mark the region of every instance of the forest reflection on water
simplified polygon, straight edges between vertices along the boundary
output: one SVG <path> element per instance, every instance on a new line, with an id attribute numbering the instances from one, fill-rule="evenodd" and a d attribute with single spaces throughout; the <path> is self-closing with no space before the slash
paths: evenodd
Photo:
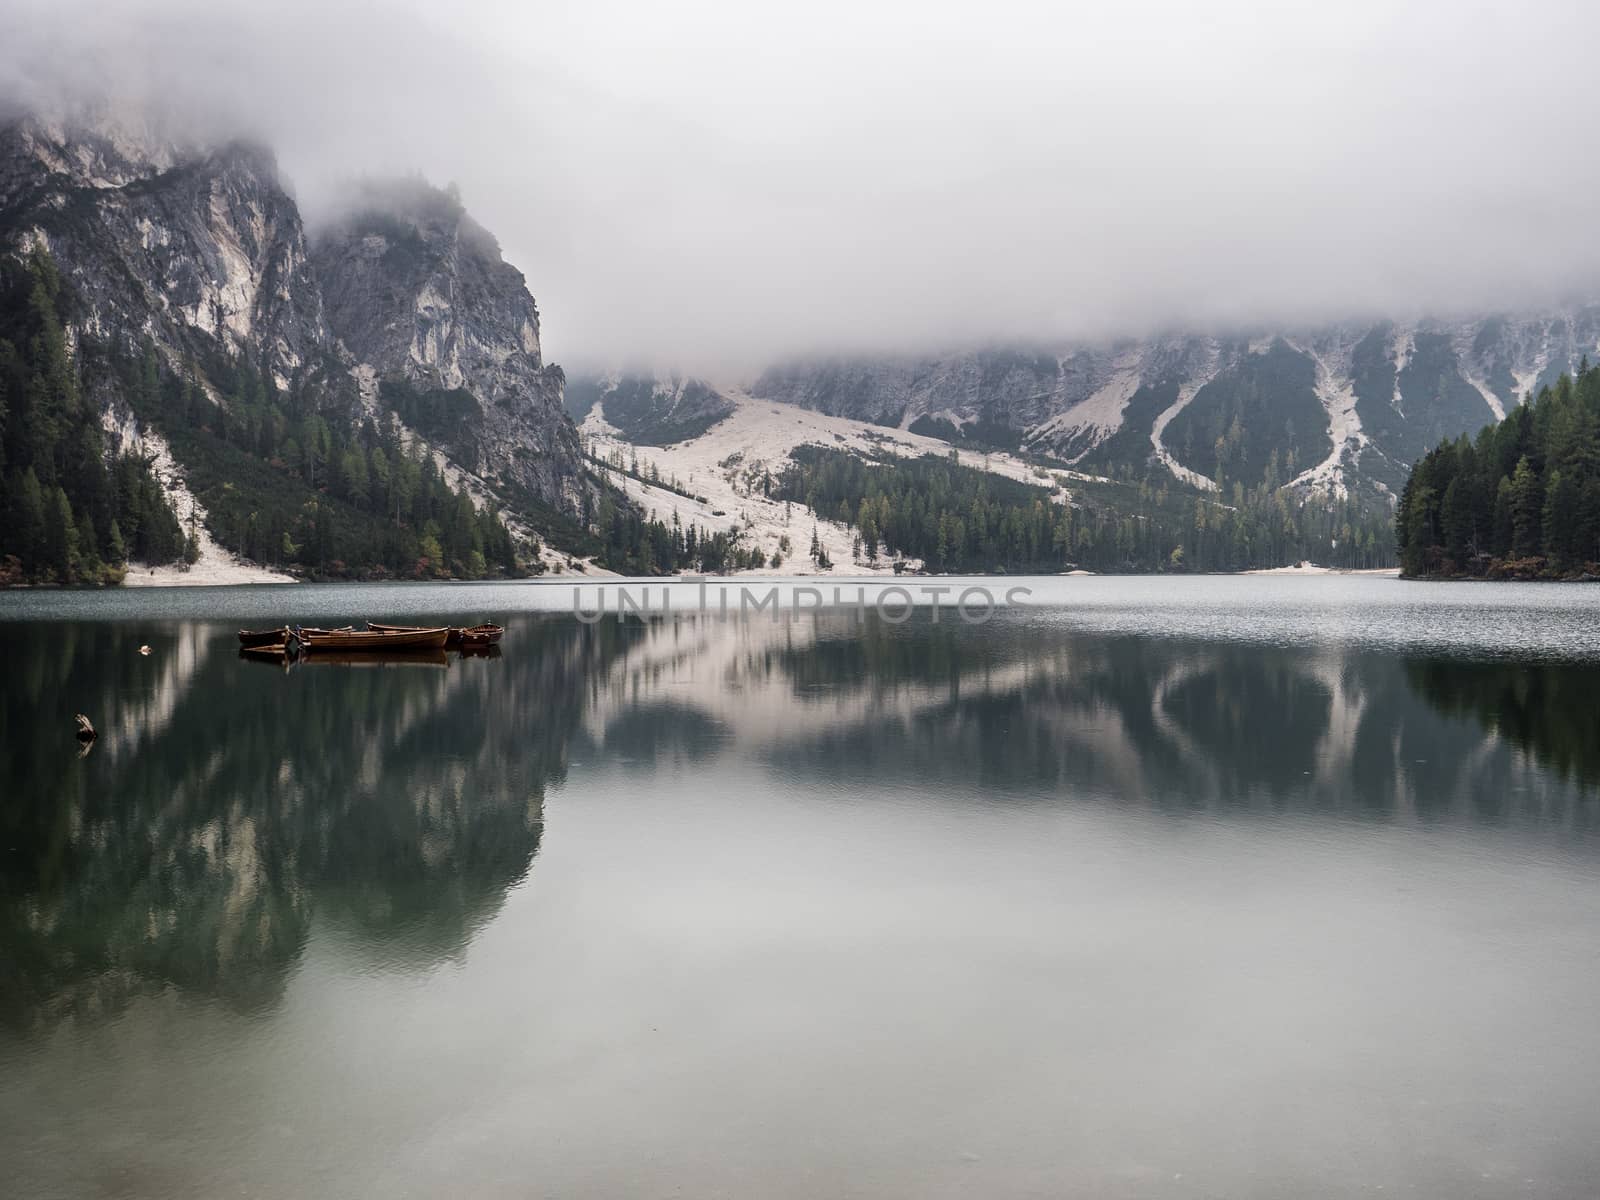
<path id="1" fill-rule="evenodd" d="M 245 595 L 202 617 L 173 598 L 106 600 L 112 620 L 60 614 L 80 597 L 37 597 L 50 620 L 0 610 L 0 954 L 0 1152 L 23 1195 L 416 1194 L 612 1194 L 1145 1195 L 1184 1176 L 1178 1194 L 1345 1195 L 1375 1180 L 1429 1194 L 1493 1196 L 1511 1172 L 1534 1194 L 1565 1195 L 1600 1168 L 1589 1146 L 1600 1046 L 1590 1014 L 1600 953 L 1600 743 L 1591 706 L 1597 662 L 1481 650 L 1481 621 L 1463 654 L 1285 635 L 1327 626 L 1326 592 L 1262 590 L 1264 639 L 1200 637 L 1197 628 L 1251 629 L 1226 605 L 1134 620 L 1131 606 L 1009 610 L 983 625 L 827 611 L 782 619 L 576 620 L 559 612 L 504 611 L 501 657 L 277 668 L 240 660 L 233 633 L 276 599 Z M 295 590 L 304 619 L 338 624 L 401 594 L 391 617 L 429 620 L 476 590 Z M 70 719 L 90 712 L 102 736 L 80 759 Z M 1375 632 L 1392 643 L 1431 623 L 1413 610 Z M 1513 1018 L 1526 994 L 1540 997 L 1537 1022 Z"/>
<path id="2" fill-rule="evenodd" d="M 302 668 L 284 677 L 237 660 L 228 627 L 205 623 L 0 625 L 0 649 L 10 669 L 0 730 L 4 871 L 0 905 L 0 1017 L 14 1030 L 115 1011 L 133 994 L 169 986 L 245 1009 L 274 1003 L 315 919 L 386 968 L 424 967 L 458 954 L 531 867 L 543 834 L 543 803 L 576 756 L 649 772 L 659 761 L 745 759 L 786 777 L 928 788 L 930 799 L 965 791 L 993 802 L 1106 802 L 1180 811 L 1283 811 L 1539 827 L 1586 839 L 1596 827 L 1600 753 L 1592 705 L 1595 665 L 1410 658 L 1328 648 L 1279 648 L 1039 630 L 1023 613 L 982 628 L 823 614 L 781 622 L 696 619 L 649 623 L 512 616 L 503 658 L 453 660 L 446 670 Z M 83 707 L 105 715 L 100 743 L 78 762 L 63 715 Z"/>
<path id="3" fill-rule="evenodd" d="M 80 622 L 64 626 L 0 625 L 11 676 L 4 695 L 0 787 L 5 793 L 0 938 L 6 949 L 0 1015 L 9 1026 L 114 1011 L 134 993 L 171 986 L 247 1009 L 275 1002 L 313 919 L 356 934 L 353 943 L 390 965 L 426 965 L 457 953 L 527 869 L 540 841 L 545 785 L 561 777 L 588 653 L 604 655 L 613 639 L 536 626 L 525 629 L 519 668 L 499 678 L 500 662 L 486 659 L 388 664 L 309 663 L 291 678 L 235 655 L 232 628 L 191 622 L 158 628 Z M 61 714 L 80 709 L 101 714 L 101 736 L 80 761 L 62 761 Z M 524 726 L 502 718 L 512 706 L 538 704 L 541 718 Z"/>

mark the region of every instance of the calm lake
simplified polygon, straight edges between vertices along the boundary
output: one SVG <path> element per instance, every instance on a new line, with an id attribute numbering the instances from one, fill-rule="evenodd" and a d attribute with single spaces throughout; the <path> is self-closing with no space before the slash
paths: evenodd
<path id="1" fill-rule="evenodd" d="M 756 1197 L 1593 1197 L 1600 1173 L 1600 587 L 1410 583 L 1383 577 L 1011 580 L 1034 595 L 979 624 L 924 606 L 902 621 L 848 610 L 576 620 L 567 585 L 400 585 L 0 595 L 0 1188 L 17 1197 L 625 1196 Z M 239 627 L 368 619 L 501 621 L 502 655 L 370 666 L 311 662 L 287 670 L 238 658 Z M 71 720 L 81 710 L 102 734 L 81 758 Z"/>

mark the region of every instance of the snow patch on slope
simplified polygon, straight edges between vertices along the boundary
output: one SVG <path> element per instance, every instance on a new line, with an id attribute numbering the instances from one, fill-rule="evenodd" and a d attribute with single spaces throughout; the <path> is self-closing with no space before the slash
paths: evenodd
<path id="1" fill-rule="evenodd" d="M 667 448 L 631 445 L 605 419 L 599 405 L 587 415 L 579 429 L 595 457 L 608 462 L 617 452 L 630 467 L 636 457 L 641 475 L 658 474 L 693 495 L 685 496 L 614 470 L 605 470 L 610 482 L 657 519 L 714 532 L 740 532 L 743 544 L 761 549 L 768 559 L 781 552 L 782 564 L 761 573 L 788 575 L 834 574 L 844 576 L 892 572 L 889 559 L 853 561 L 854 531 L 847 525 L 821 517 L 803 504 L 769 499 L 761 494 L 760 481 L 765 474 L 776 476 L 788 465 L 793 449 L 806 444 L 845 450 L 864 456 L 948 456 L 953 448 L 942 440 L 752 397 L 736 388 L 717 388 L 734 406 L 734 413 L 699 436 Z M 1041 481 L 1032 465 L 1004 452 L 955 451 L 961 464 L 1031 484 L 1057 503 L 1067 503 L 1067 494 L 1053 480 Z M 820 573 L 808 554 L 814 529 L 832 563 L 831 571 Z M 1055 471 L 1070 478 L 1096 479 L 1080 472 Z M 780 539 L 788 537 L 790 550 L 780 551 Z"/>
<path id="2" fill-rule="evenodd" d="M 1407 331 L 1396 329 L 1392 353 L 1394 361 L 1395 378 L 1391 402 L 1394 409 L 1400 413 L 1404 412 L 1400 380 L 1400 375 L 1408 365 L 1415 348 L 1415 336 L 1413 331 Z"/>
<path id="3" fill-rule="evenodd" d="M 1136 350 L 1119 356 L 1111 379 L 1076 404 L 1046 420 L 1029 433 L 1029 440 L 1049 439 L 1054 435 L 1072 431 L 1093 431 L 1092 443 L 1079 454 L 1080 458 L 1101 441 L 1113 434 L 1121 427 L 1124 411 L 1142 383 L 1140 356 Z"/>
<path id="4" fill-rule="evenodd" d="M 135 452 L 150 461 L 153 473 L 186 532 L 193 531 L 199 546 L 199 560 L 193 564 L 151 566 L 129 562 L 124 586 L 201 586 L 262 583 L 294 583 L 293 577 L 241 559 L 219 545 L 205 526 L 206 511 L 189 488 L 165 438 L 153 429 L 141 428 L 131 414 L 120 421 L 109 411 L 102 415 L 102 424 L 120 452 Z"/>
<path id="5" fill-rule="evenodd" d="M 1172 455 L 1163 442 L 1164 429 L 1190 403 L 1201 388 L 1216 375 L 1221 357 L 1215 345 L 1209 345 L 1203 368 L 1194 373 L 1180 388 L 1174 403 L 1157 416 L 1151 431 L 1151 443 L 1156 456 L 1177 479 L 1199 489 L 1214 492 L 1219 490 L 1217 483 L 1209 478 L 1184 466 Z"/>
<path id="6" fill-rule="evenodd" d="M 1538 380 L 1550 364 L 1552 353 L 1549 326 L 1545 325 L 1540 346 L 1533 359 L 1531 367 L 1525 371 L 1512 371 L 1517 390 L 1518 402 L 1522 403 L 1531 395 Z"/>
<path id="7" fill-rule="evenodd" d="M 1316 368 L 1315 391 L 1327 414 L 1332 445 L 1329 455 L 1321 462 L 1302 472 L 1290 481 L 1290 486 L 1302 485 L 1329 490 L 1341 498 L 1349 494 L 1343 470 L 1347 455 L 1352 458 L 1367 442 L 1357 411 L 1353 381 L 1338 376 L 1329 366 L 1323 355 L 1309 347 L 1293 347 L 1311 358 Z"/>
<path id="8" fill-rule="evenodd" d="M 1461 375 L 1482 397 L 1493 412 L 1496 421 L 1504 420 L 1505 415 L 1504 406 L 1499 396 L 1495 394 L 1488 384 L 1467 367 L 1465 360 L 1461 360 Z"/>

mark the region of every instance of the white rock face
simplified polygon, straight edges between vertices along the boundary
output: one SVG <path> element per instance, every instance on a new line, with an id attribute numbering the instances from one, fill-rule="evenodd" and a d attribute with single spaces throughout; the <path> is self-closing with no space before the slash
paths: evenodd
<path id="1" fill-rule="evenodd" d="M 373 367 L 380 399 L 384 384 L 403 384 L 421 394 L 459 392 L 471 400 L 439 401 L 467 418 L 418 431 L 448 452 L 458 466 L 479 478 L 504 481 L 511 489 L 564 509 L 584 487 L 577 435 L 562 406 L 564 374 L 541 361 L 538 312 L 521 273 L 503 261 L 497 242 L 466 213 L 454 196 L 417 181 L 365 185 L 351 200 L 347 217 L 317 236 L 311 258 L 323 290 L 329 324 L 349 354 Z"/>
<path id="2" fill-rule="evenodd" d="M 186 150 L 127 124 L 73 125 L 26 117 L 0 130 L 0 197 L 17 197 L 20 206 L 5 237 L 17 246 L 46 241 L 79 301 L 78 324 L 89 331 L 144 331 L 166 346 L 181 347 L 190 329 L 217 339 L 228 353 L 265 353 L 267 365 L 283 386 L 316 349 L 333 345 L 322 311 L 321 291 L 311 272 L 298 209 L 281 184 L 270 152 L 241 143 L 210 150 Z"/>

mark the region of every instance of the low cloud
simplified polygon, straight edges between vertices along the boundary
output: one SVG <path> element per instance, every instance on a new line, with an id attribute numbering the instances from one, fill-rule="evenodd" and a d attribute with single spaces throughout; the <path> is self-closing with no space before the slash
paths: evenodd
<path id="1" fill-rule="evenodd" d="M 1597 113 L 1587 63 L 1600 13 L 1588 4 L 1139 2 L 1116 5 L 820 2 L 774 8 L 729 0 L 678 3 L 283 3 L 272 5 L 14 0 L 0 18 L 0 93 L 29 105 L 89 94 L 151 108 L 199 138 L 248 134 L 273 144 L 311 219 L 330 210 L 348 178 L 415 171 L 459 186 L 465 202 L 525 273 L 543 311 L 549 357 L 575 367 L 642 358 L 699 371 L 745 371 L 778 357 L 821 351 L 926 348 L 1005 338 L 1056 340 L 1185 324 L 1300 322 L 1370 313 L 1440 313 L 1592 295 L 1600 263 L 1590 216 L 1599 171 L 1583 140 Z"/>

